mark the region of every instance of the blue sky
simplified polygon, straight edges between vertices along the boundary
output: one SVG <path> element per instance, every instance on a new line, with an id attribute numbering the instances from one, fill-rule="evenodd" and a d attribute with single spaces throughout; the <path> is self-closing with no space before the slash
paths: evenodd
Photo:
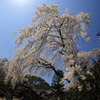
<path id="1" fill-rule="evenodd" d="M 65 9 L 66 8 L 70 8 L 69 12 L 72 14 L 76 14 L 82 11 L 86 12 L 87 13 L 91 13 L 91 17 L 90 28 L 88 29 L 88 33 L 89 33 L 92 40 L 91 42 L 87 43 L 83 41 L 79 42 L 82 43 L 82 48 L 80 48 L 84 51 L 88 51 L 94 48 L 100 48 L 100 46 L 98 42 L 98 37 L 96 35 L 97 32 L 100 31 L 100 10 L 99 12 L 100 6 L 100 0 L 23 0 L 23 2 L 20 1 L 22 0 L 0 0 L 0 58 L 7 58 L 9 59 L 12 55 L 13 57 L 14 52 L 14 48 L 16 47 L 15 41 L 12 37 L 16 30 L 22 28 L 31 23 L 30 19 L 32 16 L 34 12 L 35 6 L 38 6 L 42 4 L 43 3 L 59 4 L 61 7 L 59 9 L 60 13 L 64 13 Z"/>
<path id="2" fill-rule="evenodd" d="M 100 44 L 98 42 L 98 38 L 96 34 L 96 33 L 100 31 L 100 0 L 23 0 L 23 2 L 19 2 L 22 0 L 0 0 L 0 58 L 6 58 L 10 59 L 11 55 L 12 57 L 14 53 L 14 49 L 16 46 L 16 45 L 14 41 L 16 40 L 11 37 L 17 32 L 15 31 L 18 29 L 22 28 L 31 23 L 30 19 L 34 13 L 35 6 L 38 6 L 42 4 L 43 3 L 59 4 L 61 7 L 60 6 L 59 10 L 61 14 L 64 13 L 65 9 L 66 8 L 70 8 L 69 12 L 72 14 L 76 14 L 82 11 L 86 12 L 87 13 L 91 13 L 91 17 L 90 28 L 88 30 L 88 34 L 89 32 L 91 39 L 92 37 L 92 41 L 87 43 L 81 40 L 80 41 L 82 48 L 80 48 L 84 51 L 88 51 L 94 48 L 100 48 Z M 43 79 L 45 79 L 49 82 L 51 82 L 51 78 L 44 77 L 46 78 Z"/>

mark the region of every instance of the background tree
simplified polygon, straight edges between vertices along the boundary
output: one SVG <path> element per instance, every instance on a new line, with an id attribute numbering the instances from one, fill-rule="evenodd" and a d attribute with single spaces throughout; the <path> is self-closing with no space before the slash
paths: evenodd
<path id="1" fill-rule="evenodd" d="M 19 84 L 15 87 L 15 91 L 17 92 L 19 98 L 20 97 L 21 98 L 22 96 L 23 100 L 26 98 L 26 100 L 31 100 L 29 99 L 36 100 L 41 100 L 46 97 L 43 96 L 46 95 L 42 93 L 46 93 L 49 89 L 50 91 L 50 85 L 46 82 L 44 82 L 46 81 L 40 78 L 41 77 L 32 76 L 28 75 L 28 77 L 27 75 L 25 79 L 27 80 L 24 80 L 22 84 L 20 83 L 21 84 L 17 83 Z"/>
<path id="2" fill-rule="evenodd" d="M 20 82 L 17 84 L 16 85 L 14 88 L 14 96 L 22 100 L 45 100 L 45 99 L 44 95 L 42 95 L 40 94 L 45 92 L 46 94 L 46 91 L 50 89 L 50 88 L 49 84 L 39 77 L 33 76 L 27 75 L 29 76 L 26 76 L 24 81 L 22 83 Z"/>
<path id="3" fill-rule="evenodd" d="M 85 69 L 84 76 L 86 78 L 81 79 L 83 78 L 80 78 L 80 81 L 82 88 L 81 92 L 82 90 L 82 96 L 83 94 L 82 98 L 85 97 L 84 100 L 100 100 L 100 74 L 99 76 L 100 70 L 100 53 L 99 56 L 97 58 L 93 59 L 91 57 L 92 63 L 93 61 L 93 66 L 86 70 Z"/>
<path id="4" fill-rule="evenodd" d="M 52 86 L 51 87 L 52 93 L 50 95 L 52 99 L 53 100 L 58 100 L 59 97 L 59 100 L 65 100 L 64 97 L 65 90 L 64 87 L 64 83 L 62 81 L 61 83 L 63 76 L 64 78 L 64 74 L 62 70 L 57 70 L 57 71 L 59 75 L 58 77 L 57 74 L 54 74 L 52 81 Z M 59 76 L 60 76 L 60 77 L 59 78 Z"/>
<path id="5" fill-rule="evenodd" d="M 50 88 L 49 84 L 39 77 L 27 75 L 25 78 L 26 79 L 22 82 L 20 81 L 14 86 L 16 87 L 12 87 L 10 79 L 9 82 L 5 82 L 5 78 L 6 74 L 4 70 L 6 70 L 6 66 L 7 67 L 9 66 L 9 62 L 11 62 L 6 59 L 0 59 L 0 96 L 1 98 L 5 98 L 7 100 L 13 100 L 14 97 L 18 98 L 22 100 L 44 100 L 44 95 L 42 98 L 41 92 L 45 92 L 50 89 Z"/>

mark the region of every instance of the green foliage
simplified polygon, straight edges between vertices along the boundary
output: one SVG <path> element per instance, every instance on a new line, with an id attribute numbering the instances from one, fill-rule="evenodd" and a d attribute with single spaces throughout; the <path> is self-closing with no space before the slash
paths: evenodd
<path id="1" fill-rule="evenodd" d="M 39 77 L 35 76 L 28 76 L 27 80 L 28 79 L 26 82 L 26 85 L 31 86 L 29 87 L 34 88 L 32 89 L 40 92 L 41 91 L 45 91 L 49 89 L 50 87 L 50 85 L 44 80 Z"/>
<path id="2" fill-rule="evenodd" d="M 44 80 L 39 77 L 33 76 L 27 76 L 25 81 L 24 82 L 17 85 L 15 89 L 15 93 L 18 93 L 16 94 L 17 98 L 22 98 L 22 100 L 43 100 L 44 96 L 41 95 L 41 92 L 44 92 L 50 88 L 49 84 L 44 81 Z"/>
<path id="3" fill-rule="evenodd" d="M 27 86 L 26 87 L 24 86 L 20 86 L 16 88 L 14 92 L 15 92 L 15 96 L 20 99 L 23 100 L 43 100 L 41 96 L 38 94 L 36 93 L 38 92 L 36 92 L 31 88 Z"/>
<path id="4" fill-rule="evenodd" d="M 8 83 L 5 83 L 4 79 L 5 77 L 5 74 L 2 69 L 0 72 L 0 97 L 2 98 L 6 98 L 8 100 L 13 100 L 13 97 L 16 97 L 20 99 L 21 100 L 44 100 L 41 94 L 41 92 L 48 90 L 50 88 L 49 84 L 45 82 L 46 81 L 40 78 L 41 77 L 32 76 L 28 76 L 24 79 L 27 79 L 22 82 L 24 83 L 19 83 L 14 86 L 16 87 L 12 87 L 11 84 L 10 80 Z"/>

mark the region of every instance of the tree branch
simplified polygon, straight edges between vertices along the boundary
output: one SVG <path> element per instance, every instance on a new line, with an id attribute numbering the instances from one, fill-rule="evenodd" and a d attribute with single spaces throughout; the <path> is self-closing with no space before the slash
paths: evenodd
<path id="1" fill-rule="evenodd" d="M 56 70 L 54 66 L 51 65 L 52 64 L 45 60 L 44 59 L 40 58 L 41 60 L 45 61 L 46 63 L 42 62 L 42 61 L 39 61 L 38 63 L 46 67 L 45 68 L 49 68 L 53 70 L 58 77 L 63 78 L 59 74 L 56 68 Z M 70 83 L 70 81 L 68 79 L 66 79 L 68 81 L 68 83 Z M 46 64 L 47 63 L 47 64 Z"/>

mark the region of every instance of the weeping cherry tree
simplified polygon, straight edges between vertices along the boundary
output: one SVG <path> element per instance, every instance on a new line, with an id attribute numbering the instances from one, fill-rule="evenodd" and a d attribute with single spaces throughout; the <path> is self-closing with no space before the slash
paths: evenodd
<path id="1" fill-rule="evenodd" d="M 42 4 L 41 6 L 37 7 L 36 8 L 34 14 L 31 19 L 31 24 L 27 26 L 24 28 L 18 30 L 18 34 L 16 36 L 16 42 L 18 47 L 16 48 L 16 52 L 10 64 L 9 64 L 7 76 L 6 78 L 7 80 L 12 79 L 12 83 L 15 84 L 19 79 L 23 80 L 24 76 L 27 74 L 32 74 L 37 73 L 40 75 L 50 75 L 52 71 L 52 70 L 57 74 L 58 74 L 56 70 L 56 69 L 63 68 L 66 70 L 64 78 L 65 81 L 66 79 L 71 87 L 75 81 L 74 76 L 75 71 L 80 71 L 81 73 L 82 69 L 81 66 L 83 62 L 87 62 L 91 56 L 95 54 L 95 51 L 97 55 L 100 51 L 99 49 L 95 49 L 91 51 L 87 52 L 84 52 L 79 49 L 80 45 L 77 41 L 80 37 L 80 39 L 84 39 L 85 41 L 89 41 L 91 40 L 89 36 L 88 37 L 87 28 L 89 27 L 90 17 L 88 13 L 81 12 L 76 15 L 72 14 L 69 13 L 67 8 L 65 12 L 65 13 L 61 15 L 58 9 L 60 5 L 54 5 L 56 4 L 50 5 Z"/>

